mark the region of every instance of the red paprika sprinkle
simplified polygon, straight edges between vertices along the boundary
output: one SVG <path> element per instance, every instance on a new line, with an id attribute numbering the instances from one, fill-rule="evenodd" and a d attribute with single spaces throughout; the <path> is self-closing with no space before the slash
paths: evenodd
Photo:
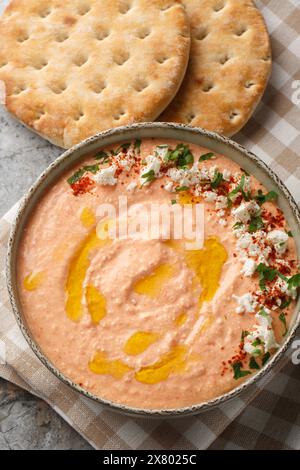
<path id="1" fill-rule="evenodd" d="M 71 187 L 75 196 L 83 194 L 89 191 L 95 186 L 95 182 L 88 176 L 83 176 L 80 180 L 72 184 L 71 183 Z"/>

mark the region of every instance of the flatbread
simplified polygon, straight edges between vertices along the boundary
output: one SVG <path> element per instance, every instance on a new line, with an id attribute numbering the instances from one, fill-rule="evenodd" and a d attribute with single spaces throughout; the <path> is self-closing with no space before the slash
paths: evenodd
<path id="1" fill-rule="evenodd" d="M 13 0 L 6 9 L 0 21 L 0 82 L 1 100 L 9 112 L 33 130 L 57 145 L 68 148 L 99 131 L 133 122 L 154 120 L 166 107 L 177 93 L 185 73 L 189 55 L 190 40 L 188 20 L 182 4 L 176 0 Z"/>
<path id="2" fill-rule="evenodd" d="M 250 117 L 262 96 L 269 78 L 271 67 L 271 54 L 269 36 L 263 17 L 251 0 L 183 0 L 190 21 L 192 42 L 191 46 L 190 61 L 185 79 L 176 97 L 168 108 L 160 117 L 160 121 L 173 121 L 207 129 L 229 136 L 233 135 L 243 127 Z"/>

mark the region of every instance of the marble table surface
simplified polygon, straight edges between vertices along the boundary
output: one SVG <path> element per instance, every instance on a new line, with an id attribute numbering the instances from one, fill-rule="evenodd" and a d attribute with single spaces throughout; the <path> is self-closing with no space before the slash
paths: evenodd
<path id="1" fill-rule="evenodd" d="M 0 378 L 0 450 L 9 449 L 90 449 L 89 444 L 85 441 L 45 403 L 39 399 Z M 8 115 L 4 109 L 0 109 L 0 218 L 13 204 L 18 201 L 38 176 L 62 151 L 29 131 Z"/>

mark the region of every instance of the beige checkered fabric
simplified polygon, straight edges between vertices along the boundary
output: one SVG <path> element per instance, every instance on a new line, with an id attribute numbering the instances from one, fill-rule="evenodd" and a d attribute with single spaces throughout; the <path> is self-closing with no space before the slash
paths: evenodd
<path id="1" fill-rule="evenodd" d="M 300 449 L 300 366 L 292 365 L 289 352 L 276 370 L 257 385 L 236 399 L 209 412 L 193 417 L 174 420 L 158 420 L 134 419 L 111 412 L 99 405 L 81 396 L 64 385 L 43 366 L 31 351 L 24 339 L 14 319 L 9 303 L 4 274 L 5 251 L 11 222 L 16 210 L 15 206 L 0 222 L 0 359 L 0 375 L 44 399 L 86 439 L 97 449 L 205 449 L 209 448 L 242 449 Z M 272 39 L 274 62 L 273 73 L 263 101 L 248 124 L 238 136 L 237 140 L 261 157 L 284 181 L 300 204 L 300 134 L 300 0 L 261 0 L 256 2 L 266 19 Z"/>

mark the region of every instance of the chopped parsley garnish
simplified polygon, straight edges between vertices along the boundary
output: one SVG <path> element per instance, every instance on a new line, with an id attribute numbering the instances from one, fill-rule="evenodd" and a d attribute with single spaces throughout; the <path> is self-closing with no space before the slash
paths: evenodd
<path id="1" fill-rule="evenodd" d="M 300 273 L 297 273 L 287 280 L 288 288 L 290 290 L 297 288 L 300 286 Z"/>
<path id="2" fill-rule="evenodd" d="M 234 379 L 237 380 L 250 374 L 251 374 L 251 371 L 247 370 L 242 370 L 242 367 L 243 365 L 241 361 L 237 361 L 232 364 L 232 366 L 234 373 Z"/>
<path id="3" fill-rule="evenodd" d="M 83 175 L 87 172 L 91 172 L 93 174 L 97 173 L 98 170 L 99 172 L 99 164 L 94 164 L 96 165 L 88 165 L 83 167 L 78 170 L 69 178 L 68 178 L 67 182 L 71 185 L 75 183 L 81 179 Z"/>
<path id="4" fill-rule="evenodd" d="M 269 314 L 265 311 L 266 310 L 262 308 L 258 313 L 260 315 L 266 318 L 270 317 L 269 316 Z"/>
<path id="5" fill-rule="evenodd" d="M 256 267 L 256 272 L 258 272 L 259 276 L 259 285 L 261 289 L 262 290 L 266 290 L 266 282 L 269 281 L 273 281 L 276 277 L 278 275 L 278 271 L 275 269 L 267 266 L 263 263 L 261 263 Z"/>
<path id="6" fill-rule="evenodd" d="M 220 172 L 216 170 L 213 178 L 211 182 L 211 187 L 214 189 L 218 188 L 224 180 L 223 178 L 223 174 Z"/>
<path id="7" fill-rule="evenodd" d="M 258 192 L 256 196 L 254 196 L 254 198 L 258 203 L 260 205 L 264 204 L 265 202 L 272 201 L 276 201 L 278 198 L 278 193 L 274 191 L 271 191 L 264 195 L 262 190 L 258 190 Z"/>
<path id="8" fill-rule="evenodd" d="M 232 191 L 228 193 L 228 200 L 231 204 L 232 202 L 232 197 L 238 194 L 239 193 L 241 193 L 245 200 L 248 201 L 250 198 L 250 192 L 245 192 L 244 187 L 246 179 L 245 175 L 242 175 L 241 179 L 238 185 Z"/>
<path id="9" fill-rule="evenodd" d="M 140 154 L 140 152 L 142 141 L 140 139 L 136 139 L 135 143 L 134 144 L 134 151 L 135 149 L 137 153 Z"/>
<path id="10" fill-rule="evenodd" d="M 293 238 L 293 232 L 292 234 L 291 230 L 290 230 L 286 232 L 289 237 L 292 238 Z"/>
<path id="11" fill-rule="evenodd" d="M 122 151 L 124 152 L 130 148 L 131 144 L 131 142 L 128 142 L 121 144 L 115 151 L 111 150 L 112 155 L 117 155 Z"/>
<path id="12" fill-rule="evenodd" d="M 200 162 L 204 161 L 209 160 L 214 157 L 214 153 L 208 153 L 201 155 L 199 158 L 199 162 Z"/>
<path id="13" fill-rule="evenodd" d="M 262 290 L 266 290 L 266 284 L 265 286 L 266 281 L 273 281 L 277 276 L 284 280 L 287 284 L 289 290 L 296 289 L 300 286 L 300 272 L 288 278 L 276 269 L 265 265 L 264 263 L 260 263 L 257 267 L 255 271 L 259 273 L 259 285 Z M 291 302 L 286 300 L 281 306 L 281 308 L 286 308 Z"/>
<path id="14" fill-rule="evenodd" d="M 175 188 L 176 191 L 179 192 L 184 191 L 188 191 L 189 189 L 190 188 L 186 186 L 183 186 Z"/>
<path id="15" fill-rule="evenodd" d="M 234 230 L 236 230 L 242 227 L 243 227 L 244 224 L 241 222 L 236 222 L 233 227 Z"/>
<path id="16" fill-rule="evenodd" d="M 172 205 L 177 204 L 177 200 L 173 200 L 175 199 L 171 200 L 171 203 Z"/>
<path id="17" fill-rule="evenodd" d="M 147 172 L 143 174 L 142 173 L 142 178 L 146 180 L 142 182 L 144 183 L 143 184 L 153 181 L 155 178 L 155 174 L 154 170 L 151 170 Z"/>
<path id="18" fill-rule="evenodd" d="M 267 352 L 263 355 L 262 360 L 262 366 L 263 366 L 267 363 L 271 356 L 269 352 Z"/>
<path id="19" fill-rule="evenodd" d="M 284 300 L 280 306 L 281 309 L 285 309 L 290 305 L 292 300 L 287 298 L 287 299 Z"/>
<path id="20" fill-rule="evenodd" d="M 260 367 L 255 358 L 252 356 L 250 359 L 249 364 L 249 368 L 251 369 L 255 369 L 259 370 L 260 368 Z"/>
<path id="21" fill-rule="evenodd" d="M 167 152 L 165 156 L 165 160 L 174 162 L 177 167 L 182 168 L 194 163 L 194 156 L 190 150 L 189 147 L 184 144 L 178 144 L 175 149 L 176 150 L 169 149 Z"/>
<path id="22" fill-rule="evenodd" d="M 245 330 L 243 330 L 241 334 L 241 342 L 244 342 L 245 337 L 247 337 L 250 333 L 249 331 Z"/>
<path id="23" fill-rule="evenodd" d="M 286 336 L 286 335 L 288 331 L 286 319 L 286 317 L 284 313 L 285 312 L 281 312 L 281 314 L 279 316 L 279 320 L 282 322 L 285 329 L 283 334 L 282 335 L 282 336 Z"/>
<path id="24" fill-rule="evenodd" d="M 256 338 L 252 343 L 253 346 L 255 347 L 262 344 L 262 340 L 261 342 L 260 338 Z"/>
<path id="25" fill-rule="evenodd" d="M 252 216 L 250 221 L 249 223 L 248 230 L 250 233 L 254 233 L 259 230 L 264 228 L 264 224 L 261 216 L 259 215 L 256 215 Z"/>
<path id="26" fill-rule="evenodd" d="M 101 161 L 99 162 L 104 163 L 108 161 L 109 159 L 109 155 L 104 151 L 102 150 L 95 155 L 95 159 Z"/>

